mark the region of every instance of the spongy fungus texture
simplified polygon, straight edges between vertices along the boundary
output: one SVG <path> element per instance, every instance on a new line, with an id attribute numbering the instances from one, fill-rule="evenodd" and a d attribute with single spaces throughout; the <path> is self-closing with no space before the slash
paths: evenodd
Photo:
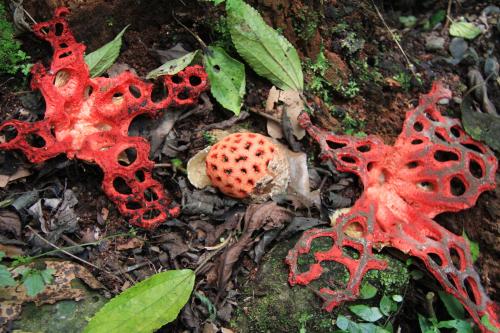
<path id="1" fill-rule="evenodd" d="M 373 249 L 389 246 L 419 258 L 446 291 L 456 297 L 465 307 L 482 331 L 487 332 L 492 331 L 484 323 L 487 319 L 493 327 L 500 328 L 497 306 L 488 297 L 474 268 L 468 241 L 445 229 L 433 220 L 436 215 L 445 212 L 453 212 L 472 207 L 481 193 L 495 188 L 496 158 L 489 148 L 471 138 L 462 128 L 458 120 L 445 117 L 440 114 L 437 104 L 443 98 L 451 98 L 451 92 L 439 83 L 435 83 L 430 93 L 421 97 L 418 106 L 408 112 L 403 129 L 394 146 L 386 146 L 379 137 L 356 138 L 338 135 L 323 130 L 313 125 L 307 114 L 303 113 L 300 117 L 301 124 L 312 138 L 320 144 L 322 160 L 332 163 L 342 172 L 351 172 L 361 177 L 365 191 L 348 213 L 337 218 L 332 229 L 312 229 L 305 232 L 295 247 L 288 253 L 287 262 L 290 267 L 289 281 L 292 285 L 299 284 L 305 285 L 323 275 L 323 266 L 332 261 L 344 265 L 349 272 L 350 277 L 345 290 L 333 290 L 327 285 L 319 291 L 326 301 L 325 308 L 331 310 L 343 302 L 357 298 L 362 277 L 370 270 L 379 270 L 387 268 L 387 263 L 374 255 Z M 298 266 L 300 256 L 310 253 L 312 242 L 321 238 L 330 238 L 333 245 L 327 249 L 314 253 L 314 261 L 303 271 Z M 359 253 L 358 259 L 343 255 L 346 248 L 353 249 Z"/>
<path id="2" fill-rule="evenodd" d="M 162 77 L 159 84 L 166 94 L 155 94 L 155 87 L 127 71 L 113 78 L 98 77 L 91 78 L 84 57 L 85 46 L 77 42 L 69 29 L 65 16 L 69 11 L 64 8 L 58 8 L 52 20 L 34 25 L 33 30 L 38 37 L 47 41 L 52 45 L 54 52 L 50 68 L 46 68 L 41 64 L 34 65 L 32 70 L 33 78 L 31 84 L 32 88 L 40 90 L 46 102 L 45 119 L 32 123 L 15 120 L 7 121 L 0 126 L 0 149 L 20 149 L 32 163 L 40 163 L 60 154 L 98 164 L 104 172 L 103 190 L 116 205 L 121 213 L 130 219 L 130 223 L 145 228 L 152 228 L 180 213 L 180 209 L 166 193 L 161 184 L 152 178 L 151 174 L 154 163 L 148 158 L 150 147 L 148 142 L 140 137 L 128 137 L 128 128 L 133 119 L 140 115 L 159 116 L 161 111 L 170 107 L 183 108 L 197 103 L 198 97 L 207 87 L 207 75 L 200 66 L 188 67 L 173 77 L 167 76 Z"/>

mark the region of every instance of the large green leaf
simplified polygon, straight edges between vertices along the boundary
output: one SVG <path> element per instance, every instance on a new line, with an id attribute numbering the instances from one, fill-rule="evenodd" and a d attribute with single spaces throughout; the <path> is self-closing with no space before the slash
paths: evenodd
<path id="1" fill-rule="evenodd" d="M 146 79 L 154 79 L 160 76 L 167 75 L 174 75 L 187 67 L 193 60 L 196 56 L 200 50 L 198 50 L 189 53 L 179 58 L 168 61 L 159 67 L 153 70 L 147 74 Z"/>
<path id="2" fill-rule="evenodd" d="M 245 93 L 245 69 L 243 64 L 229 56 L 222 48 L 214 46 L 209 46 L 205 54 L 204 59 L 205 68 L 210 82 L 211 93 L 222 106 L 227 109 L 238 115 L 240 112 L 243 97 Z"/>
<path id="3" fill-rule="evenodd" d="M 226 6 L 230 33 L 234 45 L 237 51 L 240 55 L 254 70 L 258 74 L 268 79 L 275 85 L 283 90 L 290 90 L 303 91 L 303 76 L 300 59 L 296 50 L 291 43 L 271 27 L 267 25 L 259 13 L 252 7 L 241 0 L 226 0 Z"/>
<path id="4" fill-rule="evenodd" d="M 83 332 L 85 333 L 149 333 L 176 319 L 180 311 L 189 299 L 194 286 L 195 275 L 192 270 L 184 269 L 186 270 L 173 270 L 156 274 L 128 289 L 108 302 L 91 320 Z"/>
<path id="5" fill-rule="evenodd" d="M 106 44 L 100 48 L 89 54 L 85 55 L 85 61 L 88 65 L 91 77 L 99 76 L 105 72 L 108 68 L 110 68 L 118 57 L 122 43 L 122 37 L 124 33 L 128 27 L 128 24 L 114 39 Z"/>
<path id="6" fill-rule="evenodd" d="M 460 302 L 453 296 L 443 291 L 438 291 L 438 293 L 439 297 L 445 306 L 449 314 L 455 319 L 464 319 L 465 317 L 465 312 L 464 308 Z"/>

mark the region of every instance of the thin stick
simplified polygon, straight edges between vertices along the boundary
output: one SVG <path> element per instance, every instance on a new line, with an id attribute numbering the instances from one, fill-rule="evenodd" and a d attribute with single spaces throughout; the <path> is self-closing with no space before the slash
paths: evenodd
<path id="1" fill-rule="evenodd" d="M 208 47 L 204 41 L 195 33 L 186 26 L 183 23 L 178 20 L 174 11 L 172 11 L 172 16 L 176 22 L 180 25 L 192 35 L 198 42 L 202 47 L 203 51 L 204 53 Z"/>
<path id="2" fill-rule="evenodd" d="M 446 21 L 442 31 L 444 31 L 443 32 L 447 30 L 450 22 L 451 22 L 451 20 L 450 15 L 451 17 L 452 0 L 449 0 L 448 2 L 446 18 Z"/>
<path id="3" fill-rule="evenodd" d="M 38 22 L 31 16 L 29 12 L 25 10 L 23 6 L 19 6 L 21 7 L 23 11 L 34 24 L 38 24 Z"/>
<path id="4" fill-rule="evenodd" d="M 410 60 L 406 53 L 397 39 L 395 35 L 386 22 L 378 8 L 373 0 L 371 0 L 372 3 L 379 17 L 384 25 L 391 35 L 394 41 L 403 55 L 405 59 L 408 64 L 409 69 L 416 78 L 417 76 L 415 71 L 415 67 L 413 64 Z"/>

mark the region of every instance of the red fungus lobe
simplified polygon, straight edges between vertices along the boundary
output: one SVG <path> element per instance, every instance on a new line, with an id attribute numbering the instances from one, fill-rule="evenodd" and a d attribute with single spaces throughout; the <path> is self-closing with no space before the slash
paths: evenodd
<path id="1" fill-rule="evenodd" d="M 334 261 L 344 265 L 349 270 L 350 278 L 346 290 L 332 290 L 327 286 L 319 290 L 326 301 L 325 308 L 329 311 L 343 302 L 357 298 L 362 277 L 369 269 L 383 269 L 387 264 L 376 258 L 372 253 L 373 246 L 391 246 L 422 260 L 431 274 L 439 281 L 445 291 L 456 297 L 465 307 L 482 331 L 490 331 L 480 320 L 486 314 L 493 327 L 500 328 L 495 304 L 489 299 L 474 268 L 468 243 L 464 238 L 453 234 L 433 220 L 436 215 L 445 212 L 456 212 L 473 206 L 482 192 L 495 189 L 495 175 L 497 168 L 497 161 L 491 150 L 465 133 L 457 120 L 442 116 L 436 105 L 441 98 L 450 98 L 452 93 L 439 83 L 435 83 L 430 93 L 422 96 L 417 107 L 408 112 L 402 131 L 394 146 L 387 146 L 377 137 L 358 138 L 331 133 L 314 126 L 305 112 L 299 118 L 301 125 L 320 146 L 322 159 L 333 163 L 340 172 L 353 172 L 360 177 L 366 190 L 348 213 L 338 217 L 333 227 L 328 229 L 312 229 L 305 232 L 295 247 L 289 253 L 286 260 L 290 268 L 289 281 L 291 285 L 299 284 L 305 285 L 320 277 L 323 271 L 321 262 Z M 298 272 L 298 257 L 310 251 L 313 240 L 322 237 L 330 238 L 334 243 L 329 250 L 315 253 L 315 261 L 306 272 Z M 357 250 L 359 258 L 349 258 L 343 251 L 346 247 Z M 457 258 L 458 264 L 454 264 L 453 256 Z"/>
<path id="2" fill-rule="evenodd" d="M 33 66 L 31 88 L 40 90 L 46 102 L 45 116 L 43 120 L 32 123 L 15 120 L 7 121 L 0 125 L 0 133 L 10 132 L 0 144 L 0 149 L 20 149 L 32 163 L 39 163 L 60 154 L 98 164 L 104 172 L 103 190 L 116 205 L 121 213 L 130 219 L 130 223 L 145 228 L 151 228 L 180 213 L 180 209 L 166 193 L 162 185 L 151 177 L 151 172 L 154 164 L 148 157 L 150 146 L 146 140 L 140 137 L 128 137 L 128 128 L 133 119 L 139 115 L 160 116 L 161 110 L 171 107 L 185 107 L 197 103 L 198 97 L 208 86 L 206 74 L 201 66 L 189 67 L 177 74 L 175 82 L 170 76 L 160 77 L 160 94 L 155 94 L 152 84 L 143 81 L 129 71 L 112 78 L 99 77 L 91 78 L 84 57 L 85 45 L 77 42 L 69 29 L 64 15 L 70 12 L 65 8 L 58 8 L 52 20 L 34 25 L 33 30 L 38 37 L 49 42 L 54 50 L 52 62 L 48 70 L 40 63 Z"/>

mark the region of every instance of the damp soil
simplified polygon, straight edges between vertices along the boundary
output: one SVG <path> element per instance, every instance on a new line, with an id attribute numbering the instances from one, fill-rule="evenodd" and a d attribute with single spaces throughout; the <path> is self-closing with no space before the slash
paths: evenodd
<path id="1" fill-rule="evenodd" d="M 428 91 L 433 80 L 443 80 L 460 98 L 466 79 L 466 68 L 451 65 L 440 60 L 445 54 L 428 53 L 425 49 L 423 38 L 418 33 L 406 33 L 401 44 L 417 65 L 423 84 L 412 84 L 409 89 L 392 86 L 385 81 L 377 81 L 369 73 L 378 72 L 382 78 L 391 78 L 399 73 L 409 73 L 405 59 L 393 42 L 390 35 L 372 8 L 371 1 L 330 0 L 320 7 L 318 1 L 278 0 L 255 0 L 249 2 L 261 11 L 267 22 L 280 29 L 298 49 L 302 58 L 316 59 L 321 49 L 339 55 L 339 68 L 346 68 L 339 76 L 356 77 L 360 83 L 358 95 L 350 100 L 336 94 L 334 102 L 336 109 L 347 110 L 348 114 L 364 123 L 361 129 L 364 133 L 381 136 L 387 144 L 393 143 L 400 132 L 407 110 L 418 103 L 418 94 Z M 154 49 L 166 50 L 180 42 L 189 52 L 200 47 L 196 41 L 177 21 L 182 22 L 209 44 L 213 42 L 227 43 L 223 36 L 223 12 L 204 1 L 159 1 L 117 0 L 95 1 L 48 0 L 44 1 L 24 0 L 24 6 L 38 22 L 49 19 L 55 5 L 67 5 L 73 10 L 68 20 L 77 40 L 85 42 L 89 53 L 110 40 L 126 26 L 130 25 L 125 35 L 121 53 L 117 62 L 126 64 L 142 76 L 162 64 Z M 30 165 L 18 152 L 0 152 L 0 160 L 3 170 L 20 166 L 30 168 L 34 174 L 24 181 L 0 189 L 0 201 L 13 192 L 24 192 L 43 187 L 46 183 L 56 181 L 73 190 L 78 197 L 77 214 L 80 218 L 79 229 L 59 245 L 64 246 L 92 241 L 97 229 L 100 236 L 129 232 L 129 227 L 100 189 L 102 173 L 96 166 L 77 161 L 65 162 L 65 157 L 37 166 Z M 126 242 L 124 238 L 114 238 L 85 253 L 86 258 L 96 265 L 121 274 L 117 277 L 96 270 L 92 271 L 111 294 L 117 294 L 132 283 L 155 273 L 160 264 L 177 268 L 190 267 L 192 258 L 172 259 L 161 249 L 161 239 L 173 231 L 189 242 L 201 236 L 186 226 L 189 222 L 207 219 L 203 216 L 181 217 L 181 227 L 170 224 L 152 232 L 138 230 L 137 234 L 144 242 L 144 246 L 128 251 L 117 251 L 117 246 Z M 465 231 L 470 238 L 479 244 L 480 254 L 476 264 L 488 293 L 493 300 L 500 301 L 500 186 L 496 190 L 481 195 L 476 206 L 463 212 L 442 214 L 436 220 L 458 235 Z M 178 145 L 188 145 L 176 157 L 184 161 L 208 144 L 202 129 L 208 124 L 221 122 L 232 116 L 213 101 L 214 107 L 212 112 L 194 116 L 177 122 L 175 130 L 181 139 Z M 21 77 L 9 78 L 0 76 L 0 121 L 15 118 L 39 120 L 43 115 L 31 112 L 21 97 L 28 94 L 29 88 L 27 80 Z M 399 26 L 397 19 L 399 15 L 422 15 L 446 6 L 447 1 L 437 1 L 424 5 L 408 0 L 397 6 L 390 1 L 378 2 L 389 26 Z M 247 69 L 248 77 L 246 103 L 249 107 L 260 108 L 264 105 L 270 85 Z M 166 189 L 180 202 L 182 198 L 179 182 L 186 176 L 181 171 L 168 168 L 155 168 L 154 176 L 165 184 Z M 24 49 L 34 61 L 49 62 L 51 54 L 49 46 L 26 33 L 20 36 Z M 316 105 L 316 121 L 326 128 L 339 131 L 343 129 L 342 120 L 333 116 L 318 96 L 309 95 L 308 99 Z M 353 55 L 347 54 L 338 40 L 346 36 L 344 31 L 332 31 L 332 27 L 337 27 L 342 23 L 349 24 L 349 30 L 356 32 L 356 38 L 363 39 L 364 47 Z M 244 128 L 264 132 L 263 119 L 254 113 L 242 123 Z M 459 13 L 479 12 L 488 2 L 468 0 L 462 3 Z M 422 288 L 418 287 L 408 294 L 416 304 L 422 300 Z M 402 318 L 415 319 L 411 300 L 401 314 Z M 446 110 L 447 114 L 459 115 L 459 105 L 451 101 Z M 302 145 L 308 150 L 317 152 L 317 147 L 305 138 Z M 479 53 L 484 53 L 489 47 L 486 42 L 477 44 Z M 348 192 L 354 197 L 362 190 L 358 184 Z M 125 271 L 136 263 L 148 261 L 137 270 Z M 182 331 L 186 321 L 176 322 L 174 331 Z M 170 163 L 169 159 L 161 156 L 155 163 Z M 34 249 L 28 241 L 25 251 L 30 254 Z M 368 64 L 362 71 L 355 63 Z M 500 97 L 497 93 L 493 101 L 498 106 Z M 37 176 L 40 171 L 47 173 L 43 177 Z M 36 225 L 27 219 L 27 224 Z"/>

